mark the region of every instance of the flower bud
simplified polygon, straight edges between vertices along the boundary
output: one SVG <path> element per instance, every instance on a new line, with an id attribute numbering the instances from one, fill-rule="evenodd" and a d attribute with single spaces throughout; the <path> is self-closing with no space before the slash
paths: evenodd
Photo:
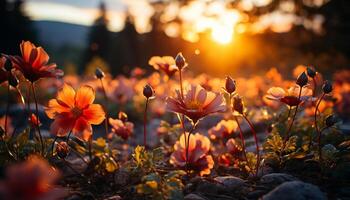
<path id="1" fill-rule="evenodd" d="M 241 97 L 237 96 L 234 97 L 233 106 L 233 110 L 238 112 L 239 114 L 243 114 L 244 107 L 243 102 Z"/>
<path id="2" fill-rule="evenodd" d="M 95 76 L 99 79 L 101 79 L 105 77 L 105 73 L 101 70 L 103 69 L 97 68 L 96 68 L 95 72 Z"/>
<path id="3" fill-rule="evenodd" d="M 175 62 L 176 66 L 180 69 L 178 70 L 182 70 L 185 66 L 186 68 L 187 64 L 184 57 L 183 56 L 181 52 L 180 53 L 179 52 L 175 58 Z"/>
<path id="4" fill-rule="evenodd" d="M 301 87 L 305 86 L 308 82 L 308 78 L 305 72 L 304 72 L 300 74 L 297 79 L 296 84 L 300 86 Z"/>
<path id="5" fill-rule="evenodd" d="M 155 92 L 154 91 L 152 87 L 148 84 L 144 87 L 143 92 L 143 94 L 147 99 L 153 97 Z"/>
<path id="6" fill-rule="evenodd" d="M 17 87 L 19 82 L 16 76 L 15 76 L 11 74 L 10 75 L 8 78 L 9 85 L 11 85 L 13 87 Z"/>
<path id="7" fill-rule="evenodd" d="M 328 93 L 332 92 L 333 89 L 332 85 L 330 81 L 326 80 L 323 85 L 322 88 L 322 89 L 325 94 L 330 94 Z"/>
<path id="8" fill-rule="evenodd" d="M 122 122 L 127 122 L 128 121 L 128 117 L 127 114 L 121 111 L 118 113 L 118 116 L 119 120 L 124 121 Z"/>
<path id="9" fill-rule="evenodd" d="M 307 70 L 306 71 L 308 76 L 312 78 L 314 78 L 316 75 L 316 71 L 312 68 L 311 67 L 307 67 Z"/>
<path id="10" fill-rule="evenodd" d="M 229 76 L 226 77 L 225 88 L 226 92 L 229 92 L 227 93 L 232 94 L 234 91 L 235 93 L 236 88 L 236 84 L 235 80 L 234 80 Z"/>
<path id="11" fill-rule="evenodd" d="M 11 60 L 8 58 L 7 57 L 4 65 L 4 69 L 5 67 L 6 71 L 10 72 L 12 69 L 13 68 Z"/>
<path id="12" fill-rule="evenodd" d="M 331 114 L 332 115 L 327 116 L 325 120 L 326 126 L 329 127 L 333 126 L 335 124 L 339 121 L 338 119 L 335 115 Z"/>
<path id="13" fill-rule="evenodd" d="M 66 158 L 67 154 L 68 156 L 69 151 L 69 147 L 66 142 L 62 141 L 58 143 L 56 149 L 56 150 L 58 157 L 62 158 L 62 159 Z"/>

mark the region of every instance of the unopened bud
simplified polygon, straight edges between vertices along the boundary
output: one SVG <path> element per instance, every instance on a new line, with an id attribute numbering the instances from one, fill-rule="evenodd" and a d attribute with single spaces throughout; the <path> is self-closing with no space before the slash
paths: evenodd
<path id="1" fill-rule="evenodd" d="M 225 89 L 227 93 L 232 94 L 234 91 L 235 93 L 236 88 L 236 84 L 235 80 L 234 80 L 229 76 L 227 76 L 226 79 L 225 85 Z"/>
<path id="2" fill-rule="evenodd" d="M 182 70 L 185 66 L 186 67 L 187 64 L 184 57 L 180 51 L 180 54 L 179 52 L 175 58 L 175 62 L 176 66 L 180 69 L 178 70 Z"/>
<path id="3" fill-rule="evenodd" d="M 105 73 L 101 70 L 103 69 L 97 68 L 96 68 L 95 72 L 95 76 L 99 79 L 101 79 L 105 77 Z"/>
<path id="4" fill-rule="evenodd" d="M 13 68 L 11 60 L 8 58 L 7 57 L 4 65 L 4 69 L 5 67 L 6 71 L 10 72 L 12 69 Z"/>
<path id="5" fill-rule="evenodd" d="M 307 67 L 307 70 L 306 71 L 308 76 L 312 78 L 314 78 L 316 75 L 316 71 L 312 68 L 311 67 Z"/>
<path id="6" fill-rule="evenodd" d="M 143 90 L 143 94 L 147 99 L 153 97 L 155 92 L 154 91 L 152 87 L 148 84 L 146 85 L 145 86 Z"/>
<path id="7" fill-rule="evenodd" d="M 322 88 L 322 89 L 325 94 L 330 94 L 328 93 L 332 92 L 333 89 L 332 85 L 330 81 L 326 80 L 323 85 Z"/>
<path id="8" fill-rule="evenodd" d="M 19 82 L 17 78 L 17 77 L 12 74 L 10 74 L 10 76 L 8 78 L 9 85 L 11 85 L 13 87 L 17 87 Z"/>
<path id="9" fill-rule="evenodd" d="M 234 97 L 233 106 L 233 110 L 239 112 L 237 113 L 243 114 L 244 108 L 243 102 L 241 97 L 237 96 Z"/>
<path id="10" fill-rule="evenodd" d="M 304 72 L 300 74 L 297 79 L 296 84 L 300 86 L 301 87 L 305 86 L 308 82 L 308 78 L 305 72 Z"/>
<path id="11" fill-rule="evenodd" d="M 119 120 L 124 121 L 122 122 L 127 122 L 128 121 L 128 117 L 127 114 L 121 111 L 118 113 L 118 116 Z"/>

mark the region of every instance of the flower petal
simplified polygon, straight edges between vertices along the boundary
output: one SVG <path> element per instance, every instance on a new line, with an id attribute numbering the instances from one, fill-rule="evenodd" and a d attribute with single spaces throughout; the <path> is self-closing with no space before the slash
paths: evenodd
<path id="1" fill-rule="evenodd" d="M 62 105 L 58 103 L 56 99 L 51 99 L 48 103 L 48 107 L 45 108 L 45 112 L 49 118 L 54 119 L 56 115 L 64 112 L 70 112 L 70 109 L 68 107 L 62 106 Z"/>
<path id="2" fill-rule="evenodd" d="M 97 125 L 101 123 L 102 123 L 105 118 L 105 113 L 101 105 L 97 104 L 92 104 L 87 107 L 87 108 L 83 110 L 83 115 L 86 120 L 91 124 Z"/>
<path id="3" fill-rule="evenodd" d="M 58 91 L 57 98 L 58 103 L 64 106 L 72 108 L 75 106 L 75 92 L 73 88 L 69 85 L 68 84 L 64 84 L 62 88 Z"/>
<path id="4" fill-rule="evenodd" d="M 77 137 L 87 142 L 92 135 L 92 128 L 90 124 L 89 124 L 87 120 L 86 120 L 82 117 L 81 117 L 76 120 L 73 130 L 73 134 Z"/>
<path id="5" fill-rule="evenodd" d="M 75 121 L 75 118 L 70 114 L 72 113 L 63 113 L 56 116 L 54 122 L 52 123 L 50 128 L 51 132 L 52 133 L 57 136 L 65 136 L 69 131 L 73 129 Z"/>
<path id="6" fill-rule="evenodd" d="M 45 51 L 42 47 L 39 47 L 35 50 L 37 50 L 37 54 L 36 58 L 33 63 L 33 67 L 38 67 L 36 68 L 43 66 L 41 65 L 45 65 L 48 62 L 49 58 L 48 54 Z"/>
<path id="7" fill-rule="evenodd" d="M 32 50 L 33 49 L 36 47 L 30 42 L 28 41 L 22 41 L 20 45 L 20 48 L 22 56 L 25 62 L 29 63 L 30 58 Z"/>
<path id="8" fill-rule="evenodd" d="M 81 87 L 80 87 L 77 92 L 75 98 L 76 106 L 82 109 L 86 108 L 88 106 L 93 103 L 93 102 L 95 98 L 95 93 L 92 87 L 86 85 Z"/>

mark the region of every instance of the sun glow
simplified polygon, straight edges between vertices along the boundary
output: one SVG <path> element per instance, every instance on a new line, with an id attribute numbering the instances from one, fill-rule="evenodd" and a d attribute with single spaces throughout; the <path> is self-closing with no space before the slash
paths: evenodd
<path id="1" fill-rule="evenodd" d="M 233 35 L 233 31 L 232 28 L 223 26 L 219 26 L 215 28 L 214 28 L 211 33 L 211 36 L 214 41 L 219 43 L 222 44 L 229 44 L 232 40 Z"/>

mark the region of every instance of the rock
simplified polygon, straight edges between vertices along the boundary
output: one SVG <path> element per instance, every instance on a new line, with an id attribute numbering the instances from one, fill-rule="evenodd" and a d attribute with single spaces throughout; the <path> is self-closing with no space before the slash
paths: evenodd
<path id="1" fill-rule="evenodd" d="M 243 179 L 233 176 L 224 176 L 220 177 L 217 177 L 213 179 L 218 182 L 224 186 L 230 189 L 230 190 L 235 189 L 237 188 L 245 185 L 245 181 Z"/>
<path id="2" fill-rule="evenodd" d="M 271 191 L 267 194 L 263 196 L 264 200 L 297 200 L 295 199 L 302 200 L 327 200 L 326 196 L 322 193 L 318 187 L 314 185 L 300 181 L 290 181 L 282 184 L 277 187 Z"/>
<path id="3" fill-rule="evenodd" d="M 291 175 L 283 173 L 272 173 L 270 174 L 264 175 L 260 180 L 261 183 L 265 185 L 274 186 L 280 185 L 281 184 L 285 182 L 291 181 L 295 181 L 298 180 L 297 178 Z"/>
<path id="4" fill-rule="evenodd" d="M 185 200 L 206 200 L 206 198 L 204 198 L 196 194 L 189 194 L 185 196 L 184 199 Z"/>
<path id="5" fill-rule="evenodd" d="M 114 174 L 114 178 L 115 184 L 116 184 L 120 186 L 124 186 L 127 185 L 130 180 L 130 178 L 129 173 L 125 170 L 119 170 Z"/>
<path id="6" fill-rule="evenodd" d="M 197 193 L 206 194 L 218 194 L 222 193 L 227 192 L 226 188 L 222 185 L 207 181 L 203 181 L 199 183 L 198 184 L 195 190 Z"/>

